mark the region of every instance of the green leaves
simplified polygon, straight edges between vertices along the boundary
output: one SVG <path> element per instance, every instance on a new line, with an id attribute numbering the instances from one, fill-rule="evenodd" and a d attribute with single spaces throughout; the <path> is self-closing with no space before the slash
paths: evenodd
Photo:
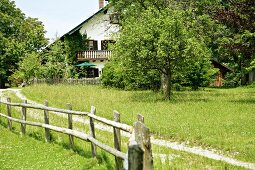
<path id="1" fill-rule="evenodd" d="M 40 51 L 48 43 L 46 38 L 44 36 L 45 32 L 44 27 L 42 23 L 36 19 L 32 18 L 26 18 L 24 14 L 22 13 L 20 9 L 16 8 L 14 2 L 9 0 L 1 0 L 0 3 L 0 41 L 0 66 L 1 70 L 6 70 L 4 71 L 0 71 L 0 88 L 3 87 L 9 76 L 10 76 L 15 72 L 18 67 L 18 63 L 30 53 Z"/>
<path id="2" fill-rule="evenodd" d="M 111 69 L 113 72 L 111 76 L 114 76 L 114 74 L 123 75 L 122 79 L 116 79 L 126 83 L 122 84 L 124 88 L 136 82 L 141 85 L 140 88 L 146 85 L 142 83 L 145 82 L 152 85 L 146 87 L 155 87 L 159 88 L 160 86 L 153 83 L 159 84 L 160 77 L 165 77 L 165 80 L 160 82 L 162 87 L 166 87 L 165 98 L 169 98 L 171 91 L 172 76 L 179 74 L 185 74 L 185 71 L 190 70 L 197 72 L 201 71 L 200 67 L 201 63 L 205 62 L 207 67 L 203 67 L 204 72 L 209 71 L 207 63 L 212 55 L 205 42 L 204 33 L 198 35 L 198 27 L 202 29 L 201 21 L 205 22 L 210 19 L 205 17 L 200 20 L 193 19 L 196 15 L 189 10 L 183 10 L 179 8 L 173 9 L 169 7 L 161 8 L 159 9 L 149 5 L 148 6 L 139 12 L 139 17 L 134 17 L 137 15 L 126 16 L 122 23 L 122 28 L 120 38 L 117 42 L 114 51 L 114 60 L 112 62 L 112 66 L 118 66 L 118 72 L 115 72 L 116 69 Z M 194 74 L 194 79 L 189 79 L 189 81 L 199 81 L 198 87 L 206 80 Z M 195 64 L 199 65 L 199 69 L 190 66 Z M 157 81 L 152 81 L 150 77 L 154 77 Z"/>

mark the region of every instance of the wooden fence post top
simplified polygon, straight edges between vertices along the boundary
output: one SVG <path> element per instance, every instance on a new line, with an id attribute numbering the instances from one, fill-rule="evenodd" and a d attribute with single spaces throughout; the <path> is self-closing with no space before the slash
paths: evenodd
<path id="1" fill-rule="evenodd" d="M 143 144 L 147 146 L 150 142 L 150 132 L 149 128 L 148 128 L 141 122 L 139 121 L 134 124 L 134 129 L 135 141 L 139 142 L 138 143 L 138 144 L 143 145 Z"/>
<path id="2" fill-rule="evenodd" d="M 140 114 L 138 114 L 137 117 L 138 121 L 142 122 L 143 124 L 144 122 L 144 116 L 143 116 Z"/>
<path id="3" fill-rule="evenodd" d="M 113 113 L 114 121 L 119 122 L 120 122 L 120 113 L 114 110 Z"/>
<path id="4" fill-rule="evenodd" d="M 134 124 L 134 136 L 135 140 L 137 143 L 141 148 L 144 152 L 143 161 L 144 161 L 143 166 L 143 170 L 153 170 L 153 160 L 151 147 L 150 136 L 150 132 L 149 128 L 148 128 L 141 122 L 139 121 Z"/>
<path id="5" fill-rule="evenodd" d="M 72 105 L 69 103 L 66 104 L 68 110 L 72 110 Z"/>
<path id="6" fill-rule="evenodd" d="M 49 101 L 45 100 L 45 106 L 49 107 L 48 106 L 48 102 Z"/>
<path id="7" fill-rule="evenodd" d="M 94 114 L 96 113 L 96 107 L 92 106 L 91 107 L 91 113 Z"/>

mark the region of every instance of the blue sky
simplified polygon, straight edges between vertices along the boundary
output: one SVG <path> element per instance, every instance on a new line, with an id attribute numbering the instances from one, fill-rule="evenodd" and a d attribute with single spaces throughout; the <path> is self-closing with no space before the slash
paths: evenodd
<path id="1" fill-rule="evenodd" d="M 98 4 L 98 0 L 14 0 L 17 7 L 21 9 L 26 15 L 31 17 L 36 18 L 43 22 L 46 32 L 47 30 L 46 37 L 52 39 L 57 35 L 60 36 L 66 33 L 79 24 L 87 18 L 92 15 L 99 10 Z"/>

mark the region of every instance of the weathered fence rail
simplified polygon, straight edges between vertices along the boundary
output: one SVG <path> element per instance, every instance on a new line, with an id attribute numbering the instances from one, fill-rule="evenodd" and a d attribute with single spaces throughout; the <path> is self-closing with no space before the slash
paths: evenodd
<path id="1" fill-rule="evenodd" d="M 91 78 L 75 79 L 72 78 L 68 79 L 64 79 L 61 78 L 57 79 L 35 79 L 29 82 L 29 84 L 46 84 L 44 83 L 51 84 L 78 84 L 87 85 L 87 84 L 91 85 L 95 85 L 102 84 L 101 80 L 98 78 Z"/>
<path id="2" fill-rule="evenodd" d="M 90 112 L 73 111 L 71 105 L 67 103 L 67 110 L 58 108 L 48 107 L 48 103 L 46 100 L 45 105 L 37 105 L 27 104 L 26 100 L 21 103 L 12 103 L 10 98 L 6 98 L 8 99 L 5 101 L 0 100 L 0 104 L 5 104 L 7 109 L 7 114 L 1 113 L 0 112 L 0 116 L 7 119 L 7 123 L 8 129 L 12 130 L 12 121 L 16 122 L 21 124 L 21 134 L 25 136 L 26 130 L 26 125 L 37 126 L 45 129 L 45 138 L 46 142 L 50 142 L 50 130 L 61 133 L 69 135 L 69 142 L 72 149 L 74 145 L 74 137 L 78 138 L 91 143 L 92 155 L 94 158 L 96 155 L 96 146 L 115 156 L 115 166 L 118 170 L 124 168 L 123 164 L 123 160 L 128 161 L 128 169 L 136 170 L 141 169 L 148 170 L 153 169 L 153 163 L 150 140 L 150 133 L 148 128 L 144 124 L 144 118 L 140 115 L 138 115 L 138 122 L 135 123 L 133 127 L 126 124 L 120 123 L 120 114 L 115 111 L 113 112 L 114 116 L 114 120 L 109 120 L 105 118 L 96 115 L 96 108 L 92 106 Z M 96 138 L 94 123 L 95 120 L 107 125 L 113 127 L 114 141 L 114 148 L 105 144 L 97 139 Z M 86 134 L 80 131 L 73 129 L 73 122 L 72 115 L 87 116 L 90 121 L 90 134 Z M 50 125 L 49 112 L 54 112 L 63 113 L 68 115 L 68 128 L 61 127 Z M 38 109 L 44 111 L 44 123 L 38 122 L 27 121 L 27 109 Z M 121 130 L 127 132 L 131 134 L 130 143 L 128 147 L 128 158 L 125 153 L 121 151 Z M 21 107 L 21 119 L 16 118 L 12 117 L 12 107 Z"/>

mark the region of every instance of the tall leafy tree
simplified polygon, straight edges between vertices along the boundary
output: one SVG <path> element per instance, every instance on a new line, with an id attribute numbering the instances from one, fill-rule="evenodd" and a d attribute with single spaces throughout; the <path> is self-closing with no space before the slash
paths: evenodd
<path id="1" fill-rule="evenodd" d="M 179 9 L 173 9 L 169 8 L 161 9 L 149 7 L 139 14 L 139 18 L 134 17 L 128 17 L 122 22 L 123 26 L 120 36 L 115 48 L 115 56 L 119 58 L 122 62 L 123 67 L 128 68 L 134 68 L 142 70 L 157 70 L 161 75 L 161 85 L 166 99 L 170 99 L 172 78 L 172 75 L 179 70 L 187 68 L 195 62 L 202 62 L 202 59 L 209 58 L 211 54 L 204 42 L 203 38 L 197 36 L 195 27 L 199 24 L 192 18 L 192 14 L 190 11 L 186 11 Z"/>
<path id="2" fill-rule="evenodd" d="M 254 9 L 255 4 L 255 0 L 221 0 L 221 6 L 218 6 L 217 10 L 212 13 L 212 17 L 228 27 L 231 32 L 228 36 L 225 37 L 220 41 L 221 45 L 221 60 L 229 63 L 239 72 L 242 78 L 242 84 L 246 83 L 245 74 L 254 69 L 255 67 L 254 62 L 255 64 L 255 7 Z"/>
<path id="3" fill-rule="evenodd" d="M 69 64 L 68 54 L 67 53 L 64 46 L 64 42 L 60 40 L 56 40 L 54 44 L 51 46 L 42 54 L 43 58 L 43 62 L 42 67 L 43 77 L 47 79 L 52 79 L 69 78 L 71 73 L 72 68 L 73 66 Z"/>
<path id="4" fill-rule="evenodd" d="M 24 58 L 27 53 L 34 51 L 38 51 L 47 44 L 47 39 L 45 39 L 44 34 L 45 33 L 44 28 L 41 22 L 36 19 L 30 18 L 26 18 L 22 11 L 16 7 L 13 1 L 7 0 L 1 0 L 0 3 L 0 63 L 0 88 L 4 86 L 7 81 L 9 76 L 16 70 L 18 66 L 18 62 Z"/>

